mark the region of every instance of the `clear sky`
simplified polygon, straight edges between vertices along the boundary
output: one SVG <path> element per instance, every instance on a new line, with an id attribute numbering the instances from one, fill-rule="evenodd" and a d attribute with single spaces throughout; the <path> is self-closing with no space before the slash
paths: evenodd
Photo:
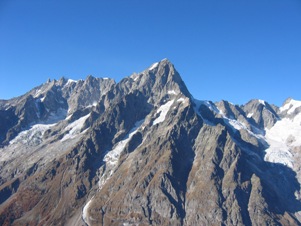
<path id="1" fill-rule="evenodd" d="M 198 99 L 217 101 L 224 99 L 236 104 L 243 104 L 254 98 L 262 99 L 280 106 L 288 96 L 301 101 L 301 0 L 229 0 L 191 0 L 187 1 L 161 0 L 113 0 L 63 0 L 0 0 L 0 99 L 6 99 L 20 95 L 49 79 L 58 79 L 63 76 L 74 79 L 84 79 L 90 74 L 96 77 L 111 77 L 117 81 L 135 72 L 140 72 L 155 62 L 167 57 L 176 67 L 193 96 Z"/>

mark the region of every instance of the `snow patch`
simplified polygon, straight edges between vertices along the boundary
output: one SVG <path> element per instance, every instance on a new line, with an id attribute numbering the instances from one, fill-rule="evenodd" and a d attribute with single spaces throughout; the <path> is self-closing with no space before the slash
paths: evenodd
<path id="1" fill-rule="evenodd" d="M 58 109 L 57 113 L 53 113 L 50 118 L 46 121 L 41 122 L 32 126 L 26 130 L 21 132 L 6 146 L 0 149 L 0 162 L 6 161 L 10 164 L 2 165 L 0 164 L 2 167 L 2 175 L 9 175 L 12 171 L 17 178 L 19 172 L 24 172 L 35 164 L 42 166 L 48 163 L 59 156 L 78 142 L 79 136 L 66 142 L 62 145 L 61 140 L 55 140 L 50 137 L 45 138 L 45 133 L 48 129 L 52 130 L 54 126 L 57 126 L 61 117 L 65 115 L 66 110 L 62 109 Z M 49 144 L 48 139 L 50 139 L 50 143 Z"/>
<path id="2" fill-rule="evenodd" d="M 288 112 L 286 113 L 291 114 L 299 107 L 301 107 L 301 101 L 298 101 L 291 99 L 289 102 L 284 105 L 285 106 L 280 107 L 280 112 L 282 112 L 288 110 Z"/>
<path id="3" fill-rule="evenodd" d="M 236 120 L 227 118 L 225 116 L 224 120 L 225 118 L 228 122 L 234 129 L 239 130 L 243 129 L 247 129 L 245 125 L 242 123 Z"/>
<path id="4" fill-rule="evenodd" d="M 96 107 L 97 106 L 97 102 L 95 101 L 91 104 L 86 106 L 86 108 Z"/>
<path id="5" fill-rule="evenodd" d="M 148 69 L 151 70 L 155 69 L 158 65 L 160 63 L 157 62 L 153 64 L 152 64 L 150 68 Z"/>
<path id="6" fill-rule="evenodd" d="M 249 118 L 251 118 L 252 117 L 254 113 L 250 113 L 246 116 Z"/>
<path id="7" fill-rule="evenodd" d="M 90 114 L 87 115 L 82 117 L 68 125 L 65 129 L 65 131 L 67 131 L 69 130 L 68 134 L 67 134 L 63 137 L 61 141 L 65 141 L 65 140 L 74 138 L 77 135 L 81 133 L 81 130 L 86 120 L 90 115 Z"/>
<path id="8" fill-rule="evenodd" d="M 185 103 L 186 99 L 182 97 L 178 99 L 177 102 L 180 102 Z"/>
<path id="9" fill-rule="evenodd" d="M 82 217 L 83 221 L 87 224 L 86 225 L 90 226 L 89 219 L 90 218 L 88 214 L 88 210 L 94 197 L 94 195 L 86 204 L 83 209 L 82 212 Z"/>
<path id="10" fill-rule="evenodd" d="M 50 129 L 52 127 L 57 124 L 35 124 L 37 125 L 33 125 L 30 129 L 20 132 L 14 139 L 10 141 L 10 145 L 19 143 L 25 145 L 32 146 L 36 146 L 40 144 L 43 140 L 43 136 L 46 130 Z"/>
<path id="11" fill-rule="evenodd" d="M 45 95 L 44 97 L 40 98 L 40 101 L 43 102 L 44 102 L 44 101 L 46 97 Z"/>
<path id="12" fill-rule="evenodd" d="M 277 163 L 283 164 L 291 168 L 293 168 L 293 160 L 292 158 L 293 156 L 290 151 L 287 145 L 283 143 L 273 140 L 268 139 L 268 144 L 269 142 L 270 146 L 269 148 L 265 150 L 266 154 L 264 160 L 268 162 Z"/>
<path id="13" fill-rule="evenodd" d="M 70 120 L 73 114 L 68 115 L 65 119 L 66 120 L 68 120 L 66 121 Z"/>
<path id="14" fill-rule="evenodd" d="M 127 144 L 134 134 L 137 133 L 139 127 L 143 124 L 144 120 L 142 120 L 135 123 L 135 127 L 131 129 L 129 133 L 124 140 L 122 140 L 115 145 L 114 148 L 105 155 L 104 160 L 105 162 L 110 164 L 112 165 L 116 165 L 116 163 L 117 163 L 121 153 L 124 149 Z"/>
<path id="15" fill-rule="evenodd" d="M 222 113 L 221 112 L 216 106 L 208 101 L 206 101 L 194 100 L 195 105 L 196 103 L 196 108 L 199 109 L 201 105 L 205 105 L 206 106 L 212 111 L 218 114 Z"/>
<path id="16" fill-rule="evenodd" d="M 41 91 L 43 90 L 40 89 L 36 90 L 36 91 L 34 95 L 34 98 L 36 98 L 43 92 Z"/>
<path id="17" fill-rule="evenodd" d="M 169 89 L 168 94 L 173 95 L 177 95 L 177 92 L 174 90 L 170 90 Z"/>
<path id="18" fill-rule="evenodd" d="M 218 109 L 215 105 L 216 110 L 222 117 L 225 123 L 232 127 L 234 131 L 237 130 L 244 130 L 248 132 L 251 136 L 255 137 L 262 142 L 265 142 L 265 139 L 262 134 L 264 134 L 263 131 L 259 130 L 254 130 L 254 132 L 247 127 L 244 123 L 236 119 L 230 118 L 227 117 L 222 110 Z"/>
<path id="19" fill-rule="evenodd" d="M 137 81 L 139 79 L 140 75 L 136 73 L 133 74 L 129 77 L 131 78 L 135 81 Z"/>
<path id="20" fill-rule="evenodd" d="M 264 134 L 263 131 L 259 130 L 258 129 L 254 132 L 247 128 L 247 126 L 243 123 L 235 119 L 230 119 L 223 115 L 223 118 L 226 123 L 236 130 L 246 130 L 251 136 L 255 137 L 261 141 L 264 142 L 265 140 L 264 136 L 261 134 Z"/>
<path id="21" fill-rule="evenodd" d="M 56 125 L 59 121 L 64 119 L 66 115 L 66 110 L 59 108 L 61 109 L 58 109 L 56 115 L 55 113 L 51 113 L 47 120 L 41 122 L 37 124 L 33 125 L 28 129 L 21 132 L 12 140 L 11 139 L 10 144 L 14 144 L 18 143 L 31 146 L 35 146 L 39 144 L 43 141 L 43 136 L 46 130 L 47 130 Z"/>
<path id="22" fill-rule="evenodd" d="M 69 78 L 65 86 L 69 85 L 73 83 L 77 83 L 78 81 L 70 79 Z"/>
<path id="23" fill-rule="evenodd" d="M 197 115 L 199 115 L 205 123 L 209 125 L 213 125 L 214 124 L 204 118 L 201 114 L 199 110 L 200 106 L 203 105 L 207 106 L 210 110 L 217 112 L 218 112 L 218 108 L 217 110 L 216 106 L 212 106 L 209 101 L 204 101 L 193 99 L 193 101 L 195 105 L 194 109 Z"/>
<path id="24" fill-rule="evenodd" d="M 157 110 L 156 114 L 159 114 L 160 113 L 159 117 L 154 120 L 153 125 L 159 124 L 160 123 L 164 121 L 168 112 L 170 108 L 174 102 L 174 100 L 171 100 L 169 101 L 163 105 Z"/>
<path id="25" fill-rule="evenodd" d="M 104 183 L 111 177 L 115 169 L 119 159 L 120 155 L 132 137 L 134 135 L 138 132 L 139 128 L 143 125 L 144 121 L 145 120 L 143 120 L 136 122 L 135 125 L 129 132 L 125 137 L 126 138 L 120 141 L 116 144 L 115 145 L 112 150 L 108 151 L 105 155 L 103 159 L 106 165 L 106 170 L 105 174 L 103 174 L 98 183 L 99 188 L 101 188 Z"/>
<path id="26" fill-rule="evenodd" d="M 289 167 L 293 168 L 294 164 L 292 151 L 291 153 L 292 148 L 301 146 L 301 113 L 297 115 L 292 119 L 287 118 L 277 121 L 273 127 L 264 131 L 258 131 L 260 130 L 254 132 L 247 128 L 247 127 L 244 123 L 237 120 L 226 117 L 224 113 L 215 106 L 213 106 L 210 102 L 206 101 L 194 101 L 196 105 L 196 112 L 201 115 L 198 111 L 200 105 L 204 104 L 213 111 L 221 115 L 226 123 L 234 129 L 232 130 L 246 130 L 250 135 L 255 137 L 265 143 L 269 143 L 269 147 L 265 150 L 266 154 L 264 160 L 270 162 L 283 164 Z M 288 110 L 288 114 L 293 113 L 297 107 L 301 107 L 301 101 L 296 101 L 292 100 L 284 106 L 279 110 L 284 111 Z M 249 118 L 253 116 L 253 113 L 250 113 L 246 116 Z M 265 101 L 259 100 L 261 104 L 265 104 Z"/>
<path id="27" fill-rule="evenodd" d="M 301 114 L 299 114 L 292 119 L 285 118 L 276 122 L 274 126 L 270 129 L 266 129 L 266 137 L 265 135 L 267 141 L 270 146 L 265 151 L 266 153 L 265 160 L 269 162 L 280 163 L 284 164 L 292 168 L 293 168 L 293 156 L 291 152 L 291 148 L 297 147 L 301 146 Z"/>

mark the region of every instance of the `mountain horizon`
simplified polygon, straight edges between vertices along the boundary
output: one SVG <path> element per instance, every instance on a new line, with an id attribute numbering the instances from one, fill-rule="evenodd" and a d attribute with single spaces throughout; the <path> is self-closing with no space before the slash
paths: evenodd
<path id="1" fill-rule="evenodd" d="M 116 82 L 116 80 L 112 78 L 108 77 L 101 77 L 95 76 L 91 74 L 88 74 L 85 79 L 73 79 L 72 77 L 66 76 L 62 76 L 57 79 L 49 77 L 46 82 L 39 85 L 33 88 L 34 89 L 38 87 L 42 86 L 46 83 L 55 82 L 65 80 L 67 81 L 68 80 L 76 82 L 79 81 L 83 81 L 89 77 L 97 78 L 102 79 L 110 79 L 114 81 L 115 83 L 119 83 L 123 78 L 119 79 L 120 81 Z M 26 94 L 25 92 L 25 94 L 9 98 L 0 98 L 0 101 L 7 101 L 18 98 Z M 282 100 L 282 105 L 289 99 L 294 99 L 293 97 L 289 96 L 286 97 L 286 98 Z M 165 60 L 171 63 L 173 63 L 167 58 L 165 58 L 161 60 L 152 64 L 150 67 L 155 64 Z M 251 101 L 257 98 L 247 100 L 246 103 L 233 103 L 239 105 L 243 105 L 250 101 Z M 138 73 L 134 72 L 133 71 L 132 75 L 126 77 L 129 77 Z M 221 101 L 226 99 L 222 99 L 218 101 Z M 200 99 L 202 98 L 198 98 L 196 99 Z M 274 105 L 276 104 L 274 103 L 273 103 Z M 276 106 L 280 107 L 277 105 L 276 105 Z M 126 78 L 125 76 L 124 78 Z M 264 101 L 266 101 L 265 99 Z M 217 100 L 216 102 L 218 102 Z"/>

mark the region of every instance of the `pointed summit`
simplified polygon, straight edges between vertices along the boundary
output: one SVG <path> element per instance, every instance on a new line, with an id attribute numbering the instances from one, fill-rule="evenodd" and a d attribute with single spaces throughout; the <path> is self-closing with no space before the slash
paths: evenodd
<path id="1" fill-rule="evenodd" d="M 153 63 L 147 70 L 152 71 L 157 69 L 157 71 L 160 67 L 167 68 L 172 68 L 174 71 L 174 65 L 166 58 L 162 59 L 161 61 Z"/>
<path id="2" fill-rule="evenodd" d="M 273 126 L 277 121 L 279 118 L 276 107 L 272 105 L 271 105 L 265 101 L 258 99 L 253 99 L 243 106 L 243 110 L 244 110 L 248 118 L 253 118 L 255 121 L 258 127 L 262 129 L 265 128 L 269 128 Z"/>
<path id="3" fill-rule="evenodd" d="M 130 76 L 131 84 L 132 82 L 133 87 L 127 89 L 139 89 L 142 93 L 150 98 L 150 103 L 154 103 L 159 101 L 167 95 L 182 95 L 189 98 L 192 97 L 188 90 L 180 75 L 177 71 L 172 63 L 167 59 L 162 60 L 154 63 L 147 69 L 140 73 L 136 73 Z M 130 80 L 126 80 L 121 82 L 123 85 L 120 86 L 126 86 Z"/>
<path id="4" fill-rule="evenodd" d="M 281 113 L 285 113 L 286 112 L 288 114 L 293 114 L 296 110 L 296 113 L 298 113 L 301 107 L 301 101 L 298 101 L 291 98 L 287 98 L 289 99 L 286 99 L 284 103 L 280 109 L 279 109 Z"/>
<path id="5" fill-rule="evenodd" d="M 164 59 L 158 63 L 158 69 L 156 75 L 160 77 L 162 82 L 165 82 L 165 86 L 167 87 L 168 91 L 173 90 L 177 91 L 175 92 L 183 93 L 185 96 L 190 97 L 191 95 L 188 90 L 185 84 L 177 70 L 176 70 L 174 66 L 167 58 Z"/>

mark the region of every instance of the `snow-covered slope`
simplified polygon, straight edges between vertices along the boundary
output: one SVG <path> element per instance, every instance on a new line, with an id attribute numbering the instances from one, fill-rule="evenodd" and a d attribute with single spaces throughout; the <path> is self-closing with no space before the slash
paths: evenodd
<path id="1" fill-rule="evenodd" d="M 276 122 L 274 126 L 269 129 L 266 129 L 266 134 L 265 136 L 269 146 L 266 150 L 266 154 L 265 159 L 266 161 L 284 164 L 296 170 L 300 169 L 301 163 L 299 159 L 301 147 L 301 101 L 297 101 L 290 98 L 280 109 L 280 114 L 283 114 L 282 118 Z M 299 179 L 301 183 L 301 178 L 299 178 Z"/>
<path id="2" fill-rule="evenodd" d="M 249 135 L 257 139 L 266 147 L 264 157 L 265 161 L 286 165 L 293 169 L 297 169 L 301 164 L 301 161 L 299 164 L 299 151 L 301 148 L 301 101 L 290 99 L 288 99 L 283 106 L 279 108 L 279 113 L 278 120 L 270 127 L 261 128 L 255 124 L 254 124 L 248 119 L 253 119 L 254 113 L 245 113 L 245 115 L 239 114 L 240 117 L 236 117 L 233 112 L 229 112 L 229 109 L 224 109 L 228 113 L 224 113 L 218 106 L 221 104 L 216 105 L 207 101 L 194 101 L 198 109 L 202 105 L 208 107 L 213 113 L 220 117 L 231 127 L 233 131 L 247 131 Z M 267 103 L 261 99 L 256 102 L 264 107 Z M 231 108 L 235 109 L 234 105 L 229 103 Z M 298 167 L 294 167 L 294 163 L 298 166 Z M 299 178 L 299 179 L 301 183 L 301 178 Z"/>

